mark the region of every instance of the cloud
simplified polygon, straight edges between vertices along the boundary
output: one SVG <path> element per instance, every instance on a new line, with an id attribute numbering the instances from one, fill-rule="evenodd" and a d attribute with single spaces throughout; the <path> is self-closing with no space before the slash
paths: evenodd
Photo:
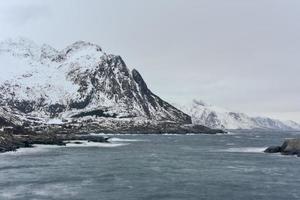
<path id="1" fill-rule="evenodd" d="M 7 25 L 14 26 L 21 26 L 31 22 L 34 21 L 49 17 L 51 13 L 50 7 L 45 4 L 37 3 L 34 1 L 27 1 L 27 4 L 22 1 L 13 1 L 11 2 L 1 2 L 0 7 L 0 17 L 1 21 Z"/>
<path id="2" fill-rule="evenodd" d="M 132 0 L 21 0 L 0 0 L 0 38 L 19 36 L 25 36 L 39 43 L 48 43 L 58 49 L 62 48 L 77 40 L 85 40 L 99 44 L 109 53 L 121 55 L 129 67 L 138 69 L 141 73 L 152 91 L 164 98 L 173 102 L 183 104 L 190 101 L 194 98 L 202 99 L 209 103 L 234 110 L 249 112 L 270 113 L 286 113 L 287 117 L 293 110 L 297 113 L 290 116 L 300 122 L 299 110 L 300 106 L 300 83 L 299 79 L 300 69 L 300 34 L 300 1 L 264 0 L 241 1 L 233 0 L 154 0 L 150 1 Z"/>

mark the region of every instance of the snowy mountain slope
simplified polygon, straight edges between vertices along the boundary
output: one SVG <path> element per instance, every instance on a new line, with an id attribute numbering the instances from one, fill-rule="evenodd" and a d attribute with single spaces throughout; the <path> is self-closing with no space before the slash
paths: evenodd
<path id="1" fill-rule="evenodd" d="M 300 125 L 295 122 L 291 121 L 286 122 L 278 120 L 265 117 L 251 117 L 243 113 L 234 112 L 215 106 L 207 104 L 202 101 L 195 100 L 188 106 L 182 107 L 182 110 L 191 116 L 194 124 L 200 124 L 211 128 L 232 129 L 257 129 L 292 130 L 300 130 Z"/>
<path id="2" fill-rule="evenodd" d="M 121 57 L 105 53 L 100 46 L 91 43 L 80 41 L 74 43 L 62 50 L 57 50 L 48 45 L 38 45 L 28 39 L 22 39 L 4 41 L 0 43 L 0 107 L 5 107 L 16 111 L 21 115 L 47 122 L 50 118 L 71 119 L 90 116 L 115 119 L 134 118 L 141 120 L 169 121 L 179 123 L 191 123 L 191 118 L 187 115 L 169 104 L 151 92 L 148 88 L 142 77 L 137 70 L 129 70 Z"/>

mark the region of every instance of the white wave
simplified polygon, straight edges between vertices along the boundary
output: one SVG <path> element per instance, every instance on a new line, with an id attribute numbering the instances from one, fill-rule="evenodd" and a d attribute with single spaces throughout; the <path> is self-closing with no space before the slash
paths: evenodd
<path id="1" fill-rule="evenodd" d="M 239 148 L 230 148 L 222 150 L 221 151 L 229 152 L 244 153 L 263 153 L 264 151 L 267 147 L 241 147 Z"/>
<path id="2" fill-rule="evenodd" d="M 56 148 L 61 147 L 65 147 L 61 145 L 53 145 L 39 144 L 34 144 L 33 146 L 34 148 L 47 149 Z"/>
<path id="3" fill-rule="evenodd" d="M 77 147 L 115 147 L 128 145 L 128 143 L 106 143 L 90 142 L 83 140 L 73 140 L 64 142 L 72 142 L 65 145 L 67 146 L 51 145 L 46 145 L 36 144 L 32 146 L 34 147 L 24 148 L 20 148 L 15 151 L 10 151 L 2 153 L 0 155 L 17 155 L 15 156 L 22 155 L 33 154 L 44 153 L 50 151 L 55 148 Z M 82 144 L 77 144 L 74 142 L 79 142 Z"/>
<path id="4" fill-rule="evenodd" d="M 6 155 L 23 155 L 30 154 L 41 153 L 49 151 L 50 149 L 63 147 L 65 146 L 51 145 L 33 145 L 33 147 L 25 148 L 20 148 L 15 151 L 11 151 L 3 153 L 1 154 Z"/>
<path id="5" fill-rule="evenodd" d="M 182 134 L 170 133 L 165 133 L 163 134 L 156 134 L 154 135 L 158 135 L 171 136 L 181 136 L 186 134 Z"/>
<path id="6" fill-rule="evenodd" d="M 4 189 L 4 188 L 0 190 L 0 199 L 15 199 L 21 194 L 25 192 L 23 191 L 29 190 L 29 188 L 23 185 L 21 186 L 11 187 L 8 189 Z"/>
<path id="7" fill-rule="evenodd" d="M 112 142 L 134 142 L 145 141 L 147 140 L 136 139 L 132 139 L 118 138 L 112 137 L 114 138 L 109 138 L 109 141 Z"/>
<path id="8" fill-rule="evenodd" d="M 201 136 L 202 135 L 206 135 L 208 134 L 211 135 L 208 133 L 199 134 L 191 133 L 180 134 L 176 133 L 149 133 L 145 134 L 139 133 L 141 134 L 137 133 L 89 133 L 89 135 L 98 136 L 163 136 L 167 135 L 168 137 L 168 135 L 175 136 L 182 136 L 197 135 Z M 221 132 L 220 135 L 225 135 L 222 133 Z M 217 135 L 220 133 L 216 134 L 214 135 Z"/>
<path id="9" fill-rule="evenodd" d="M 26 198 L 25 197 L 29 190 L 31 192 L 30 193 L 36 196 L 36 195 L 40 198 L 33 198 L 36 199 L 59 199 L 63 196 L 67 196 L 71 197 L 68 199 L 73 199 L 78 193 L 79 192 L 73 188 L 72 185 L 67 185 L 64 183 L 50 183 L 48 184 L 42 184 L 37 186 L 33 186 L 29 184 L 26 184 L 18 186 L 8 186 L 5 188 L 1 188 L 0 191 L 0 199 L 28 199 Z"/>
<path id="10" fill-rule="evenodd" d="M 226 145 L 231 146 L 236 145 L 233 143 L 226 143 Z"/>
<path id="11" fill-rule="evenodd" d="M 71 141 L 65 141 L 67 142 L 71 142 L 66 144 L 66 147 L 115 147 L 128 145 L 128 143 L 104 143 L 94 142 L 90 142 L 82 140 L 73 140 Z"/>
<path id="12" fill-rule="evenodd" d="M 152 135 L 158 135 L 156 134 L 144 134 L 128 133 L 89 133 L 89 135 L 96 136 L 137 136 Z"/>
<path id="13" fill-rule="evenodd" d="M 226 135 L 240 135 L 242 133 L 236 132 L 227 131 Z"/>
<path id="14" fill-rule="evenodd" d="M 101 133 L 89 133 L 89 135 L 94 136 L 105 136 L 109 134 Z"/>

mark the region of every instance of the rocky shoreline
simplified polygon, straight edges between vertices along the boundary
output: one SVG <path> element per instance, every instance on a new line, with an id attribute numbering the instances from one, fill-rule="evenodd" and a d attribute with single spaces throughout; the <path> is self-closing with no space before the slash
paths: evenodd
<path id="1" fill-rule="evenodd" d="M 3 128 L 3 131 L 0 131 L 0 153 L 10 151 L 14 151 L 20 148 L 28 148 L 33 147 L 34 144 L 61 145 L 66 145 L 68 142 L 65 141 L 82 140 L 94 142 L 102 142 L 107 143 L 109 138 L 101 136 L 97 136 L 87 135 L 91 133 L 122 134 L 163 134 L 167 133 L 178 134 L 186 134 L 190 133 L 201 134 L 209 134 L 226 133 L 225 131 L 212 129 L 203 126 L 197 125 L 180 125 L 175 123 L 153 124 L 137 126 L 124 126 L 120 125 L 113 128 L 107 128 L 102 127 L 97 124 L 92 125 L 87 123 L 85 126 L 78 126 L 78 124 L 66 126 L 67 125 L 60 125 L 43 127 L 39 127 L 35 129 L 26 127 L 9 127 Z"/>
<path id="2" fill-rule="evenodd" d="M 286 139 L 281 146 L 271 146 L 267 148 L 264 152 L 267 153 L 281 153 L 283 155 L 298 155 L 296 156 L 300 157 L 300 138 L 296 138 L 298 139 Z"/>
<path id="3" fill-rule="evenodd" d="M 64 146 L 68 143 L 70 143 L 66 141 L 79 140 L 83 140 L 91 142 L 108 143 L 108 138 L 101 136 L 82 135 L 68 134 L 59 134 L 49 133 L 39 134 L 35 133 L 19 134 L 13 134 L 4 132 L 0 132 L 0 153 L 6 152 L 9 151 L 15 151 L 19 148 L 28 148 L 33 147 L 34 144 L 40 144 L 55 145 Z"/>
<path id="4" fill-rule="evenodd" d="M 26 131 L 35 132 L 43 134 L 44 132 L 59 133 L 67 134 L 72 133 L 80 134 L 85 133 L 89 133 L 93 132 L 96 133 L 119 134 L 162 134 L 166 133 L 181 134 L 186 134 L 190 133 L 199 134 L 209 134 L 226 133 L 226 131 L 219 129 L 212 129 L 201 125 L 187 124 L 183 124 L 171 122 L 161 122 L 139 123 L 132 121 L 121 120 L 117 121 L 96 121 L 98 122 L 93 121 L 89 122 L 89 121 L 70 123 L 51 125 L 30 127 L 25 127 Z"/>

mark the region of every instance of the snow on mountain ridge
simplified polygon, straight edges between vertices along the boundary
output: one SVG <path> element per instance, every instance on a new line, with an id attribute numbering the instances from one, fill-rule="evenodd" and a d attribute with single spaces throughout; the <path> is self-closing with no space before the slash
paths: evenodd
<path id="1" fill-rule="evenodd" d="M 148 89 L 146 84 L 139 73 L 135 70 L 130 70 L 126 65 L 120 56 L 105 53 L 100 46 L 87 42 L 79 41 L 72 44 L 60 51 L 55 49 L 48 45 L 37 45 L 29 40 L 20 39 L 16 41 L 10 40 L 0 43 L 0 62 L 6 64 L 1 66 L 4 73 L 8 67 L 11 72 L 1 77 L 0 94 L 0 106 L 8 106 L 21 112 L 36 117 L 48 118 L 49 117 L 68 117 L 92 114 L 107 117 L 127 118 L 138 117 L 155 120 L 167 120 L 185 123 L 190 123 L 190 117 L 162 100 Z M 5 62 L 8 60 L 13 62 Z"/>
<path id="2" fill-rule="evenodd" d="M 194 124 L 198 124 L 210 127 L 211 128 L 234 129 L 257 129 L 292 130 L 300 130 L 300 125 L 295 122 L 291 121 L 287 122 L 269 118 L 267 117 L 251 117 L 246 114 L 238 112 L 232 112 L 232 111 L 215 106 L 207 104 L 202 101 L 194 100 L 191 104 L 187 106 L 181 107 L 184 112 L 188 114 L 192 117 L 192 121 Z"/>

